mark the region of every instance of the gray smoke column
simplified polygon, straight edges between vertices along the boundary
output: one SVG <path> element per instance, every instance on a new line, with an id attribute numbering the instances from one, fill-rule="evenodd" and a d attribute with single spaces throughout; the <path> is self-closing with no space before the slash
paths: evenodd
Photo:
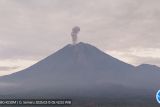
<path id="1" fill-rule="evenodd" d="M 73 45 L 75 45 L 77 42 L 77 34 L 79 33 L 80 29 L 80 27 L 78 26 L 76 26 L 72 28 L 72 32 L 71 33 Z"/>

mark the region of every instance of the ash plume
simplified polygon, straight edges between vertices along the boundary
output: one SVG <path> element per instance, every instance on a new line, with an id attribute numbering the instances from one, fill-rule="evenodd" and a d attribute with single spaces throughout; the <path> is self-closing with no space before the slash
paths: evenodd
<path id="1" fill-rule="evenodd" d="M 78 40 L 77 34 L 79 33 L 80 29 L 80 27 L 78 26 L 76 26 L 72 28 L 72 29 L 71 35 L 73 44 L 74 46 L 77 42 L 77 38 Z"/>

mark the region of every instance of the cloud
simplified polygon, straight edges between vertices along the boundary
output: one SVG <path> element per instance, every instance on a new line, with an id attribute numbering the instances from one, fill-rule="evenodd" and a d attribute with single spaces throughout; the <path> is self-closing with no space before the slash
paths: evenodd
<path id="1" fill-rule="evenodd" d="M 160 0 L 95 0 L 56 0 L 0 0 L 0 18 L 1 16 L 0 25 L 0 59 L 3 60 L 37 60 L 37 61 L 45 57 L 66 45 L 66 44 L 71 43 L 70 33 L 73 26 L 78 25 L 82 28 L 79 37 L 80 41 L 87 42 L 94 45 L 103 50 L 107 50 L 122 51 L 130 49 L 141 48 L 151 48 L 155 52 L 156 49 L 160 48 L 160 41 L 159 37 L 160 31 L 160 21 L 159 23 L 160 15 Z M 131 60 L 131 56 L 125 59 Z"/>
<path id="2" fill-rule="evenodd" d="M 0 66 L 1 64 L 0 69 L 0 76 L 5 75 L 11 74 L 12 73 L 17 72 L 29 67 L 30 66 L 34 64 L 40 60 L 33 60 L 29 59 L 31 60 L 23 59 L 9 59 L 7 60 L 0 60 Z"/>
<path id="3" fill-rule="evenodd" d="M 5 66 L 0 66 L 0 71 L 8 71 L 17 69 L 19 67 L 15 67 Z"/>
<path id="4" fill-rule="evenodd" d="M 159 52 L 160 54 L 160 49 L 144 48 L 129 48 L 131 49 L 121 50 L 110 50 L 105 52 L 127 63 L 128 63 L 138 66 L 136 65 L 145 64 L 153 64 L 159 66 L 160 66 L 160 57 Z"/>

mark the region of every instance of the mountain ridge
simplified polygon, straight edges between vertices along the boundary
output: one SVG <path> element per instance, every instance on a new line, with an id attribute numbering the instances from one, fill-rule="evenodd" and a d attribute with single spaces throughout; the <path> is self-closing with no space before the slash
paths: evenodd
<path id="1" fill-rule="evenodd" d="M 159 78 L 160 72 L 153 72 L 149 73 L 145 71 L 146 67 L 139 68 L 132 65 L 128 64 L 109 55 L 100 50 L 92 45 L 80 42 L 79 44 L 73 45 L 70 44 L 66 46 L 35 64 L 26 69 L 23 70 L 4 77 L 0 77 L 0 84 L 7 84 L 0 88 L 0 92 L 13 94 L 18 93 L 23 94 L 28 93 L 32 93 L 36 91 L 48 95 L 47 92 L 43 91 L 44 89 L 48 89 L 48 93 L 55 94 L 59 91 L 59 95 L 63 95 L 74 92 L 74 94 L 85 96 L 86 92 L 91 91 L 87 94 L 93 97 L 94 93 L 104 93 L 108 89 L 108 93 L 114 94 L 115 91 L 119 92 L 119 90 L 124 90 L 124 94 L 128 89 L 142 90 L 146 88 L 149 90 L 154 91 L 159 88 L 159 83 L 160 79 Z M 121 89 L 117 89 L 116 87 L 121 87 Z"/>

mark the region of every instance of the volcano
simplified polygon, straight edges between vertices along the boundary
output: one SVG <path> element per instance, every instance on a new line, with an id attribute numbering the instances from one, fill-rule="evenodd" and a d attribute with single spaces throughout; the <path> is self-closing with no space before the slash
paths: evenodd
<path id="1" fill-rule="evenodd" d="M 18 72 L 5 76 L 0 77 L 0 90 L 1 96 L 11 96 L 24 97 L 29 96 L 34 98 L 35 97 L 43 96 L 44 97 L 63 97 L 76 98 L 74 97 L 80 98 L 84 97 L 91 98 L 100 98 L 98 97 L 107 98 L 121 98 L 131 96 L 135 96 L 139 95 L 144 96 L 150 96 L 154 97 L 154 92 L 160 88 L 160 83 L 159 85 L 160 80 L 159 75 L 160 77 L 160 69 L 159 67 L 147 64 L 143 64 L 139 66 L 135 66 L 128 64 L 113 57 L 103 52 L 97 48 L 89 44 L 80 42 L 79 44 L 73 45 L 70 44 L 61 49 L 60 50 L 28 68 Z"/>

